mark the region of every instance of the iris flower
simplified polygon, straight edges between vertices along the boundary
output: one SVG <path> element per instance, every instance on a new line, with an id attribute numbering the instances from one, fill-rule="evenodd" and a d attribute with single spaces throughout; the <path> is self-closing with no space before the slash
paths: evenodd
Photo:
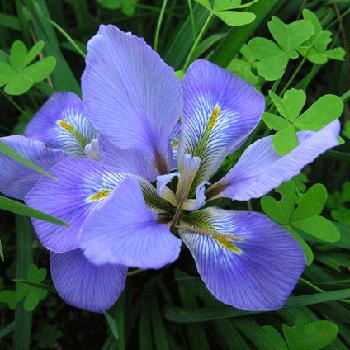
<path id="1" fill-rule="evenodd" d="M 96 312 L 105 311 L 115 302 L 124 288 L 128 267 L 158 269 L 177 260 L 184 242 L 190 250 L 202 279 L 211 293 L 223 303 L 245 310 L 272 310 L 280 308 L 291 293 L 306 265 L 302 249 L 290 233 L 259 212 L 224 210 L 210 205 L 213 199 L 224 197 L 239 201 L 245 201 L 262 196 L 299 173 L 302 168 L 328 149 L 338 144 L 339 122 L 335 121 L 319 131 L 303 131 L 298 133 L 299 145 L 286 156 L 279 156 L 272 147 L 271 136 L 265 137 L 250 145 L 227 175 L 214 184 L 208 183 L 227 156 L 239 148 L 261 119 L 265 106 L 264 98 L 250 84 L 206 60 L 193 61 L 181 83 L 172 70 L 143 39 L 109 25 L 101 26 L 97 34 L 89 41 L 86 66 L 82 79 L 83 102 L 72 93 L 59 93 L 50 98 L 30 122 L 24 136 L 12 136 L 2 139 L 20 153 L 51 172 L 56 180 L 39 175 L 3 155 L 0 160 L 3 172 L 0 176 L 0 190 L 7 195 L 23 200 L 29 205 L 61 219 L 69 224 L 69 228 L 34 219 L 33 224 L 39 240 L 51 253 L 51 276 L 59 295 L 70 305 Z"/>

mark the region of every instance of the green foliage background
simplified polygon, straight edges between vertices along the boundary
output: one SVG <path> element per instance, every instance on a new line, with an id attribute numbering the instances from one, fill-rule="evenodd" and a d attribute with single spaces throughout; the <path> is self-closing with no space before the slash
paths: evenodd
<path id="1" fill-rule="evenodd" d="M 145 271 L 129 275 L 124 294 L 107 314 L 97 315 L 70 308 L 56 295 L 48 271 L 48 253 L 41 248 L 34 234 L 28 217 L 35 217 L 61 224 L 65 223 L 0 195 L 0 349 L 158 349 L 239 349 L 285 350 L 350 349 L 350 116 L 350 0 L 261 0 L 257 1 L 211 0 L 0 0 L 0 136 L 22 133 L 26 124 L 46 99 L 55 91 L 72 91 L 80 94 L 80 77 L 84 68 L 86 44 L 101 23 L 110 23 L 145 38 L 177 72 L 179 78 L 194 58 L 205 57 L 254 84 L 266 96 L 267 108 L 263 120 L 241 149 L 227 158 L 216 176 L 223 175 L 233 166 L 246 146 L 260 137 L 273 134 L 273 144 L 278 154 L 287 154 L 297 146 L 296 130 L 318 130 L 334 119 L 340 118 L 343 128 L 341 146 L 327 152 L 297 176 L 260 200 L 237 204 L 220 198 L 215 205 L 226 208 L 245 209 L 261 211 L 286 228 L 298 239 L 306 254 L 308 265 L 293 294 L 281 310 L 267 313 L 255 313 L 238 310 L 218 302 L 207 290 L 199 278 L 189 253 L 185 250 L 177 263 L 158 271 Z M 0 143 L 0 151 L 48 176 L 49 174 Z"/>

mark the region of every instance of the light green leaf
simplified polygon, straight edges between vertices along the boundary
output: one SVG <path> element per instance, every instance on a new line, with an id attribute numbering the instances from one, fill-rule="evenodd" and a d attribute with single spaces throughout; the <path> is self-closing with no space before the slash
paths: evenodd
<path id="1" fill-rule="evenodd" d="M 293 221 L 293 225 L 294 227 L 303 231 L 306 233 L 311 235 L 319 239 L 323 240 L 327 242 L 335 242 L 339 240 L 340 234 L 338 228 L 329 220 L 319 215 L 315 215 L 300 221 Z"/>
<path id="2" fill-rule="evenodd" d="M 339 60 L 343 60 L 345 59 L 345 55 L 346 53 L 344 49 L 340 47 L 338 47 L 326 51 L 326 53 L 329 59 Z"/>
<path id="3" fill-rule="evenodd" d="M 268 81 L 272 81 L 277 80 L 282 77 L 285 71 L 288 61 L 288 57 L 273 41 L 260 37 L 256 37 L 248 42 L 248 46 L 255 56 L 258 61 L 255 65 L 258 71 L 258 74 Z"/>
<path id="4" fill-rule="evenodd" d="M 314 215 L 318 215 L 322 212 L 325 205 L 327 201 L 327 196 L 328 198 L 326 187 L 322 184 L 319 183 L 312 186 L 301 198 L 298 206 L 294 212 L 292 216 L 292 222 L 302 220 L 310 217 Z"/>
<path id="5" fill-rule="evenodd" d="M 289 125 L 288 127 L 277 132 L 272 138 L 272 144 L 277 153 L 283 156 L 289 153 L 295 148 L 298 146 L 298 141 L 295 128 L 293 125 Z"/>
<path id="6" fill-rule="evenodd" d="M 124 15 L 129 16 L 133 16 L 135 12 L 137 2 L 139 1 L 137 0 L 122 0 L 121 7 L 121 9 Z"/>
<path id="7" fill-rule="evenodd" d="M 22 94 L 26 92 L 33 86 L 33 82 L 32 80 L 25 77 L 20 73 L 14 73 L 11 78 L 11 79 L 6 85 L 4 89 L 4 90 L 7 94 L 17 96 Z"/>
<path id="8" fill-rule="evenodd" d="M 254 21 L 256 17 L 254 13 L 248 12 L 244 12 L 226 11 L 222 11 L 220 12 L 215 12 L 215 15 L 218 17 L 229 26 L 243 26 L 248 24 Z"/>
<path id="9" fill-rule="evenodd" d="M 310 323 L 306 323 L 303 320 L 299 319 L 296 324 L 292 327 L 288 327 L 287 325 L 283 325 L 282 328 L 284 335 L 291 350 L 315 350 L 322 349 L 333 341 L 337 335 L 338 331 L 337 325 L 332 322 L 325 320 L 321 320 Z"/>
<path id="10" fill-rule="evenodd" d="M 311 63 L 318 64 L 318 65 L 325 64 L 328 60 L 327 52 L 320 52 L 313 48 L 304 48 L 299 50 L 299 52 L 303 55 L 301 56 L 307 57 L 307 58 Z"/>
<path id="11" fill-rule="evenodd" d="M 288 54 L 289 58 L 295 59 L 298 57 L 298 53 L 295 50 L 302 44 L 306 41 L 311 38 L 314 33 L 314 29 L 312 24 L 308 21 L 304 20 L 299 20 L 295 21 L 290 24 L 286 24 L 277 17 L 274 16 L 268 23 L 268 27 L 273 37 L 282 49 Z"/>
<path id="12" fill-rule="evenodd" d="M 306 96 L 305 91 L 293 88 L 286 91 L 283 97 L 283 99 L 279 98 L 276 94 L 271 91 L 270 94 L 272 100 L 280 114 L 288 120 L 292 122 L 298 117 L 301 111 L 305 104 L 306 100 Z"/>
<path id="13" fill-rule="evenodd" d="M 257 87 L 261 85 L 261 84 L 264 80 L 252 72 L 252 67 L 250 63 L 244 60 L 240 59 L 233 59 L 227 68 L 228 71 L 233 73 L 237 75 L 243 79 L 249 82 L 253 85 Z"/>
<path id="14" fill-rule="evenodd" d="M 269 112 L 265 112 L 263 115 L 263 120 L 265 123 L 270 129 L 278 131 L 286 128 L 290 126 L 290 123 L 280 116 L 274 114 Z"/>
<path id="15" fill-rule="evenodd" d="M 350 120 L 348 121 L 346 121 L 344 127 L 343 131 L 343 135 L 349 139 L 350 139 Z"/>
<path id="16" fill-rule="evenodd" d="M 274 345 L 275 346 L 274 349 L 281 350 L 288 350 L 287 344 L 286 343 L 279 332 L 273 327 L 270 325 L 264 325 L 266 326 L 262 326 L 262 328 L 267 337 L 269 338 Z"/>
<path id="17" fill-rule="evenodd" d="M 318 99 L 314 104 L 296 119 L 294 125 L 300 129 L 305 130 L 312 130 L 317 131 L 319 130 L 334 120 L 340 117 L 343 111 L 343 102 L 341 98 L 335 95 L 327 94 Z"/>
<path id="18" fill-rule="evenodd" d="M 306 20 L 310 21 L 314 28 L 314 35 L 316 35 L 320 32 L 322 31 L 322 27 L 318 18 L 313 12 L 307 9 L 304 9 L 303 12 L 303 18 Z"/>
<path id="19" fill-rule="evenodd" d="M 0 87 L 1 87 L 10 81 L 13 75 L 16 74 L 14 70 L 11 66 L 10 64 L 4 62 L 0 62 Z"/>
<path id="20" fill-rule="evenodd" d="M 4 143 L 0 141 L 0 152 L 20 163 L 54 180 L 56 179 L 48 172 L 29 160 L 18 153 L 11 147 Z"/>
<path id="21" fill-rule="evenodd" d="M 315 49 L 318 51 L 322 52 L 325 51 L 332 40 L 332 33 L 328 31 L 322 31 L 317 35 L 315 36 L 313 44 Z"/>
<path id="22" fill-rule="evenodd" d="M 43 80 L 49 76 L 53 71 L 55 67 L 56 63 L 56 61 L 54 57 L 47 57 L 29 66 L 23 70 L 22 75 L 29 80 L 31 80 L 35 83 L 37 83 Z"/>
<path id="23" fill-rule="evenodd" d="M 200 4 L 204 7 L 208 9 L 210 11 L 211 11 L 211 7 L 210 0 L 195 0 L 196 2 Z"/>
<path id="24" fill-rule="evenodd" d="M 270 196 L 266 196 L 262 198 L 260 202 L 263 210 L 270 218 L 279 224 L 284 225 L 285 225 L 289 223 L 289 218 L 288 213 L 285 212 L 278 201 L 277 200 Z"/>
<path id="25" fill-rule="evenodd" d="M 30 49 L 25 60 L 25 65 L 27 65 L 31 63 L 36 57 L 44 48 L 45 46 L 45 42 L 42 40 L 40 40 Z"/>
<path id="26" fill-rule="evenodd" d="M 241 0 L 215 0 L 213 9 L 214 11 L 214 12 L 230 10 L 234 9 L 241 5 Z M 209 3 L 209 0 L 208 1 Z"/>
<path id="27" fill-rule="evenodd" d="M 13 67 L 13 68 L 18 70 L 22 69 L 25 65 L 25 62 L 27 54 L 27 49 L 25 45 L 22 41 L 18 40 L 16 40 L 12 45 L 10 55 L 10 63 Z"/>
<path id="28" fill-rule="evenodd" d="M 17 214 L 27 216 L 59 225 L 68 226 L 65 222 L 54 217 L 37 210 L 30 207 L 20 202 L 12 200 L 8 198 L 1 196 L 0 197 L 0 209 L 3 210 L 9 211 Z"/>

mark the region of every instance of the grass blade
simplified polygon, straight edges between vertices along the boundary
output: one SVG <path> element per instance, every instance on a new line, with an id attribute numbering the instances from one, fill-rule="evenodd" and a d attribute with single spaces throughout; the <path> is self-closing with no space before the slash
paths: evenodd
<path id="1" fill-rule="evenodd" d="M 61 220 L 40 211 L 32 208 L 22 203 L 8 198 L 3 196 L 0 196 L 0 209 L 3 210 L 9 211 L 13 213 L 34 218 L 45 221 L 55 224 L 64 226 L 68 226 L 68 224 Z"/>
<path id="2" fill-rule="evenodd" d="M 16 216 L 16 230 L 17 234 L 16 241 L 16 278 L 21 279 L 27 277 L 28 270 L 32 263 L 32 227 L 29 219 L 21 216 Z M 14 343 L 14 349 L 19 350 L 29 350 L 31 342 L 31 331 L 32 313 L 25 310 L 23 305 L 24 301 L 23 300 L 17 304 L 15 314 Z"/>

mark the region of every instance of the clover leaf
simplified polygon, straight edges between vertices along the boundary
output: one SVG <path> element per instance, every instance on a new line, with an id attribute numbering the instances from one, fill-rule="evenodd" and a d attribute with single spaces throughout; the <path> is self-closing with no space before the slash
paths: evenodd
<path id="1" fill-rule="evenodd" d="M 13 43 L 9 58 L 9 62 L 0 61 L 0 87 L 4 86 L 4 91 L 10 95 L 20 95 L 26 92 L 35 84 L 43 80 L 49 76 L 55 68 L 56 62 L 55 58 L 50 56 L 42 59 L 35 63 L 31 63 L 44 47 L 44 41 L 37 42 L 28 52 L 25 44 L 21 41 L 18 40 Z"/>
<path id="2" fill-rule="evenodd" d="M 330 194 L 327 202 L 327 206 L 331 211 L 331 215 L 333 219 L 345 225 L 350 225 L 350 208 L 347 207 L 347 204 L 350 204 L 350 182 L 346 181 L 343 185 L 342 192 L 336 191 Z"/>
<path id="3" fill-rule="evenodd" d="M 323 30 L 320 22 L 318 18 L 314 13 L 307 9 L 303 9 L 303 15 L 304 19 L 309 21 L 312 25 L 314 29 L 314 35 L 310 39 L 310 40 L 303 45 L 298 49 L 301 55 L 308 59 L 311 62 L 315 64 L 325 64 L 329 59 L 340 60 L 344 60 L 345 55 L 345 51 L 343 48 L 339 47 L 328 49 L 329 44 L 332 42 L 332 33 L 329 31 Z"/>
<path id="4" fill-rule="evenodd" d="M 43 327 L 35 336 L 39 344 L 39 348 L 46 349 L 57 348 L 57 340 L 63 337 L 64 333 L 62 331 L 58 329 L 56 325 L 52 325 L 48 324 Z"/>
<path id="5" fill-rule="evenodd" d="M 316 101 L 305 111 L 301 113 L 306 101 L 306 96 L 304 90 L 298 90 L 294 88 L 286 91 L 282 98 L 278 96 L 272 91 L 269 92 L 272 101 L 280 115 L 278 115 L 268 112 L 264 112 L 263 119 L 266 125 L 271 129 L 277 131 L 272 140 L 272 144 L 275 150 L 281 155 L 286 155 L 299 145 L 296 133 L 299 130 L 307 130 L 318 131 L 334 120 L 340 117 L 343 111 L 343 102 L 340 97 L 334 95 L 328 94 L 321 97 Z"/>
<path id="6" fill-rule="evenodd" d="M 229 26 L 242 26 L 250 23 L 254 21 L 256 17 L 255 13 L 244 11 L 245 12 L 237 11 L 231 11 L 237 9 L 246 8 L 250 6 L 259 0 L 254 0 L 245 4 L 241 4 L 242 0 L 215 0 L 213 8 L 209 0 L 194 0 L 196 1 Z"/>
<path id="7" fill-rule="evenodd" d="M 110 9 L 121 9 L 122 13 L 127 16 L 133 16 L 135 12 L 136 7 L 138 0 L 98 0 L 97 2 L 102 6 L 105 8 Z"/>

